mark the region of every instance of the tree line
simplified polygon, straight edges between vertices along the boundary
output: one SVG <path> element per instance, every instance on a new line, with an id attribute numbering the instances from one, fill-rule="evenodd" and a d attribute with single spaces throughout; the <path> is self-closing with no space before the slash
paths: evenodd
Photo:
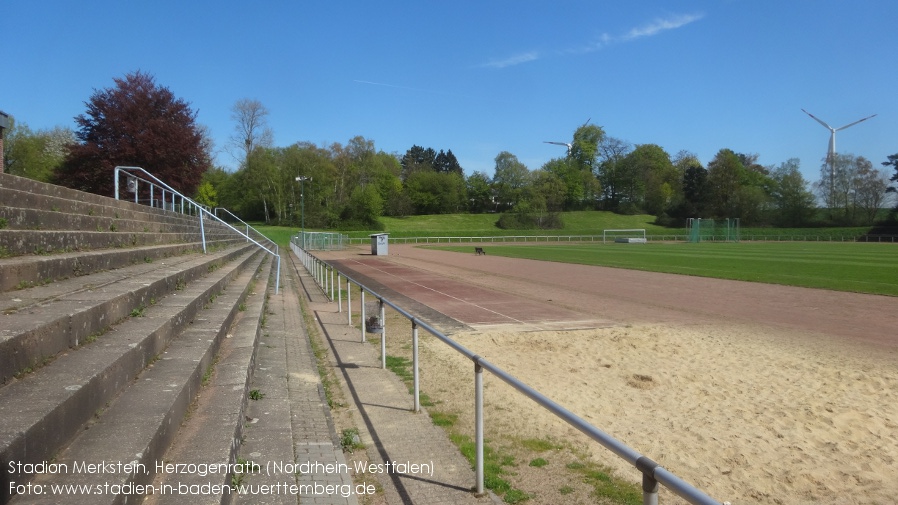
<path id="1" fill-rule="evenodd" d="M 759 156 L 722 148 L 705 167 L 692 152 L 682 151 L 672 156 L 656 144 L 632 144 L 606 134 L 601 126 L 585 124 L 575 129 L 565 156 L 552 159 L 532 170 L 506 150 L 495 156 L 493 176 L 477 171 L 467 176 L 451 149 L 412 146 L 402 155 L 376 149 L 374 141 L 358 135 L 347 142 L 320 146 L 304 141 L 284 147 L 274 146 L 266 108 L 258 100 L 240 99 L 231 109 L 234 130 L 225 149 L 240 163 L 234 172 L 213 165 L 213 146 L 205 128 L 196 122 L 196 112 L 147 73 L 137 72 L 115 80 L 112 87 L 96 91 L 86 103 L 87 111 L 75 118 L 77 129 L 30 130 L 25 123 L 15 122 L 6 137 L 3 155 L 8 172 L 106 195 L 111 194 L 112 168 L 117 165 L 140 166 L 206 205 L 225 207 L 248 220 L 331 229 L 379 229 L 379 217 L 453 213 L 496 213 L 499 226 L 509 228 L 560 227 L 563 211 L 597 209 L 629 214 L 654 214 L 659 224 L 680 225 L 689 217 L 717 218 L 738 217 L 747 225 L 807 226 L 820 224 L 871 225 L 898 181 L 898 153 L 881 164 L 896 171 L 892 176 L 862 156 L 840 154 L 821 164 L 820 179 L 812 183 L 803 178 L 798 158 L 767 167 L 757 163 Z"/>

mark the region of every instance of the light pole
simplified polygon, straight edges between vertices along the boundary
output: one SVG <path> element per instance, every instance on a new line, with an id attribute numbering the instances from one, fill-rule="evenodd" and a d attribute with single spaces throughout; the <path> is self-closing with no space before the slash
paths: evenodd
<path id="1" fill-rule="evenodd" d="M 304 181 L 311 180 L 311 177 L 302 176 L 298 176 L 294 180 L 301 182 L 301 225 L 302 247 L 305 251 L 305 245 L 304 222 Z"/>

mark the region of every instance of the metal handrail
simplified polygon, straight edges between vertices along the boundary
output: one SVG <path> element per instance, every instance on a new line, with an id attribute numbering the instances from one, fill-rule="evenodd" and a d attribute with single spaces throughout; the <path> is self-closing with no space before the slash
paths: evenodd
<path id="1" fill-rule="evenodd" d="M 334 290 L 333 271 L 337 273 L 337 284 L 341 275 L 347 280 L 347 289 L 352 282 L 362 290 L 362 332 L 365 333 L 364 296 L 365 291 L 375 297 L 381 303 L 381 315 L 383 305 L 389 306 L 412 323 L 413 333 L 413 354 L 415 410 L 419 409 L 417 342 L 417 328 L 420 327 L 473 362 L 475 366 L 475 410 L 476 476 L 475 491 L 483 493 L 483 453 L 482 370 L 485 369 L 559 418 L 611 451 L 641 472 L 643 476 L 643 504 L 648 505 L 658 505 L 658 484 L 663 485 L 677 495 L 694 505 L 721 505 L 716 500 L 632 448 L 599 429 L 531 387 L 442 333 L 393 302 L 345 274 L 341 273 L 332 265 L 317 258 L 301 248 L 291 240 L 291 248 L 318 284 L 323 286 L 326 294 L 328 285 L 327 269 L 331 270 L 330 290 Z M 385 368 L 385 329 L 382 329 L 381 344 L 382 362 Z"/>
<path id="2" fill-rule="evenodd" d="M 158 184 L 163 190 L 163 205 L 164 203 L 164 191 L 166 190 L 180 197 L 182 202 L 182 214 L 184 209 L 184 202 L 190 204 L 197 212 L 200 217 L 199 222 L 204 254 L 207 252 L 204 219 L 206 215 L 226 226 L 238 234 L 273 256 L 277 259 L 276 284 L 276 294 L 279 293 L 280 266 L 281 260 L 279 253 L 271 250 L 241 231 L 219 218 L 205 206 L 185 196 L 141 167 L 125 166 L 116 166 L 114 172 L 115 199 L 119 201 L 119 171 L 124 171 L 135 180 L 135 202 L 137 202 L 138 187 L 136 181 L 143 180 L 151 185 L 151 202 L 154 184 Z M 153 180 L 151 181 L 146 180 L 132 174 L 131 171 L 139 171 Z"/>
<path id="3" fill-rule="evenodd" d="M 249 231 L 250 230 L 254 231 L 258 236 L 262 237 L 269 242 L 275 247 L 275 251 L 279 253 L 279 246 L 272 240 L 244 221 L 226 208 L 222 207 L 215 207 L 213 211 L 217 217 L 218 210 L 224 211 L 232 217 L 237 220 L 241 223 L 246 227 L 246 237 L 250 236 Z"/>

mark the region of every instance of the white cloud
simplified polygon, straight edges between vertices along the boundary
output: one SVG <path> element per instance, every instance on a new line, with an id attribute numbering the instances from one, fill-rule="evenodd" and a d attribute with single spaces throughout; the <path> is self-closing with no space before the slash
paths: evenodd
<path id="1" fill-rule="evenodd" d="M 492 60 L 481 65 L 482 67 L 499 68 L 504 68 L 536 60 L 540 58 L 540 54 L 535 51 L 529 51 L 531 52 L 521 53 L 502 60 Z"/>
<path id="2" fill-rule="evenodd" d="M 612 44 L 627 42 L 641 38 L 653 36 L 669 30 L 680 28 L 703 18 L 705 14 L 684 14 L 671 16 L 667 18 L 658 18 L 642 26 L 633 28 L 623 35 L 616 36 L 604 33 L 596 40 L 580 47 L 560 51 L 556 54 L 583 54 L 598 51 Z M 479 66 L 484 67 L 500 69 L 533 61 L 540 59 L 543 55 L 536 51 L 532 51 L 518 54 L 502 60 L 492 60 Z"/>
<path id="3" fill-rule="evenodd" d="M 627 41 L 639 38 L 653 36 L 664 31 L 676 29 L 703 18 L 703 14 L 688 14 L 686 15 L 679 15 L 665 19 L 657 19 L 646 25 L 636 28 L 631 29 L 628 33 L 620 38 L 621 41 Z"/>

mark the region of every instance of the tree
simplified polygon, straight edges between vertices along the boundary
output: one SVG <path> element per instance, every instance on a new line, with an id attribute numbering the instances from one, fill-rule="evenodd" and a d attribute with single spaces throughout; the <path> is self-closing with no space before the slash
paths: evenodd
<path id="1" fill-rule="evenodd" d="M 420 146 L 414 145 L 400 158 L 401 172 L 401 177 L 403 181 L 413 172 L 419 170 L 434 170 L 437 153 L 431 148 L 426 149 Z"/>
<path id="2" fill-rule="evenodd" d="M 62 164 L 69 146 L 75 142 L 74 132 L 68 128 L 56 127 L 51 130 L 44 130 L 32 131 L 25 122 L 18 122 L 10 116 L 10 126 L 5 135 L 3 146 L 3 154 L 4 164 L 7 173 L 44 182 L 50 182 L 56 169 Z"/>
<path id="3" fill-rule="evenodd" d="M 441 149 L 434 159 L 433 167 L 437 172 L 444 173 L 455 173 L 459 175 L 463 175 L 463 170 L 451 149 L 444 153 Z"/>
<path id="4" fill-rule="evenodd" d="M 895 173 L 891 175 L 889 179 L 892 183 L 898 183 L 898 153 L 891 155 L 887 156 L 887 161 L 883 162 L 882 161 L 882 165 L 887 167 L 890 166 L 894 169 Z M 895 184 L 890 184 L 886 191 L 894 193 L 898 192 L 898 189 Z M 898 203 L 896 203 L 895 209 L 898 210 Z"/>
<path id="5" fill-rule="evenodd" d="M 863 217 L 865 224 L 873 224 L 880 209 L 884 205 L 889 187 L 889 181 L 888 176 L 884 171 L 873 168 L 872 163 L 864 159 L 865 163 L 859 164 L 854 183 L 855 197 L 854 203 Z"/>
<path id="6" fill-rule="evenodd" d="M 715 217 L 739 217 L 737 201 L 737 193 L 740 187 L 743 176 L 744 168 L 738 155 L 731 150 L 724 148 L 719 151 L 708 165 L 708 184 L 710 209 Z"/>
<path id="7" fill-rule="evenodd" d="M 597 166 L 594 171 L 602 186 L 603 209 L 617 211 L 620 203 L 620 189 L 623 185 L 623 177 L 625 173 L 622 166 L 622 162 L 632 149 L 632 145 L 620 139 L 612 137 L 604 137 L 598 145 L 601 161 Z"/>
<path id="8" fill-rule="evenodd" d="M 196 114 L 184 100 L 176 98 L 167 87 L 158 86 L 151 75 L 139 71 L 114 80 L 115 87 L 95 91 L 86 104 L 87 112 L 74 118 L 78 127 L 76 133 L 77 143 L 71 146 L 63 163 L 54 176 L 59 184 L 81 190 L 110 196 L 113 191 L 113 168 L 119 165 L 140 166 L 184 194 L 193 194 L 211 163 L 202 134 L 196 123 Z"/>
<path id="9" fill-rule="evenodd" d="M 676 181 L 676 172 L 673 167 L 669 154 L 660 146 L 653 144 L 642 144 L 626 155 L 618 167 L 620 171 L 619 178 L 620 185 L 618 189 L 621 200 L 625 205 L 622 210 L 629 213 L 640 211 L 645 211 L 654 215 L 661 215 L 670 202 L 673 192 L 672 188 Z"/>
<path id="10" fill-rule="evenodd" d="M 492 184 L 488 176 L 482 172 L 476 171 L 466 178 L 467 197 L 469 204 L 469 212 L 482 213 L 490 209 L 492 205 L 493 193 Z"/>
<path id="11" fill-rule="evenodd" d="M 852 154 L 835 154 L 831 159 L 821 165 L 821 179 L 814 185 L 829 211 L 831 220 L 850 225 L 862 223 L 868 224 L 872 222 L 879 207 L 883 204 L 885 195 L 888 190 L 888 181 L 885 174 L 873 168 L 871 162 L 862 156 L 856 156 Z"/>
<path id="12" fill-rule="evenodd" d="M 499 153 L 495 159 L 495 167 L 493 183 L 497 193 L 497 200 L 496 202 L 497 210 L 501 210 L 514 207 L 521 200 L 523 189 L 529 184 L 530 174 L 529 169 L 510 152 L 504 151 Z"/>
<path id="13" fill-rule="evenodd" d="M 797 158 L 792 158 L 770 171 L 771 177 L 775 184 L 771 195 L 776 213 L 774 217 L 775 224 L 788 227 L 799 227 L 808 225 L 814 216 L 815 198 L 813 194 L 808 188 L 808 183 L 801 174 L 799 167 L 800 163 Z"/>
<path id="14" fill-rule="evenodd" d="M 579 169 L 591 171 L 597 163 L 599 152 L 599 146 L 606 135 L 600 126 L 584 124 L 577 129 L 574 134 L 570 155 Z"/>
<path id="15" fill-rule="evenodd" d="M 231 118 L 235 123 L 233 135 L 229 139 L 229 146 L 239 152 L 240 156 L 234 156 L 243 165 L 256 147 L 273 147 L 273 132 L 267 122 L 268 111 L 260 101 L 255 99 L 243 98 L 234 103 L 231 109 Z"/>

